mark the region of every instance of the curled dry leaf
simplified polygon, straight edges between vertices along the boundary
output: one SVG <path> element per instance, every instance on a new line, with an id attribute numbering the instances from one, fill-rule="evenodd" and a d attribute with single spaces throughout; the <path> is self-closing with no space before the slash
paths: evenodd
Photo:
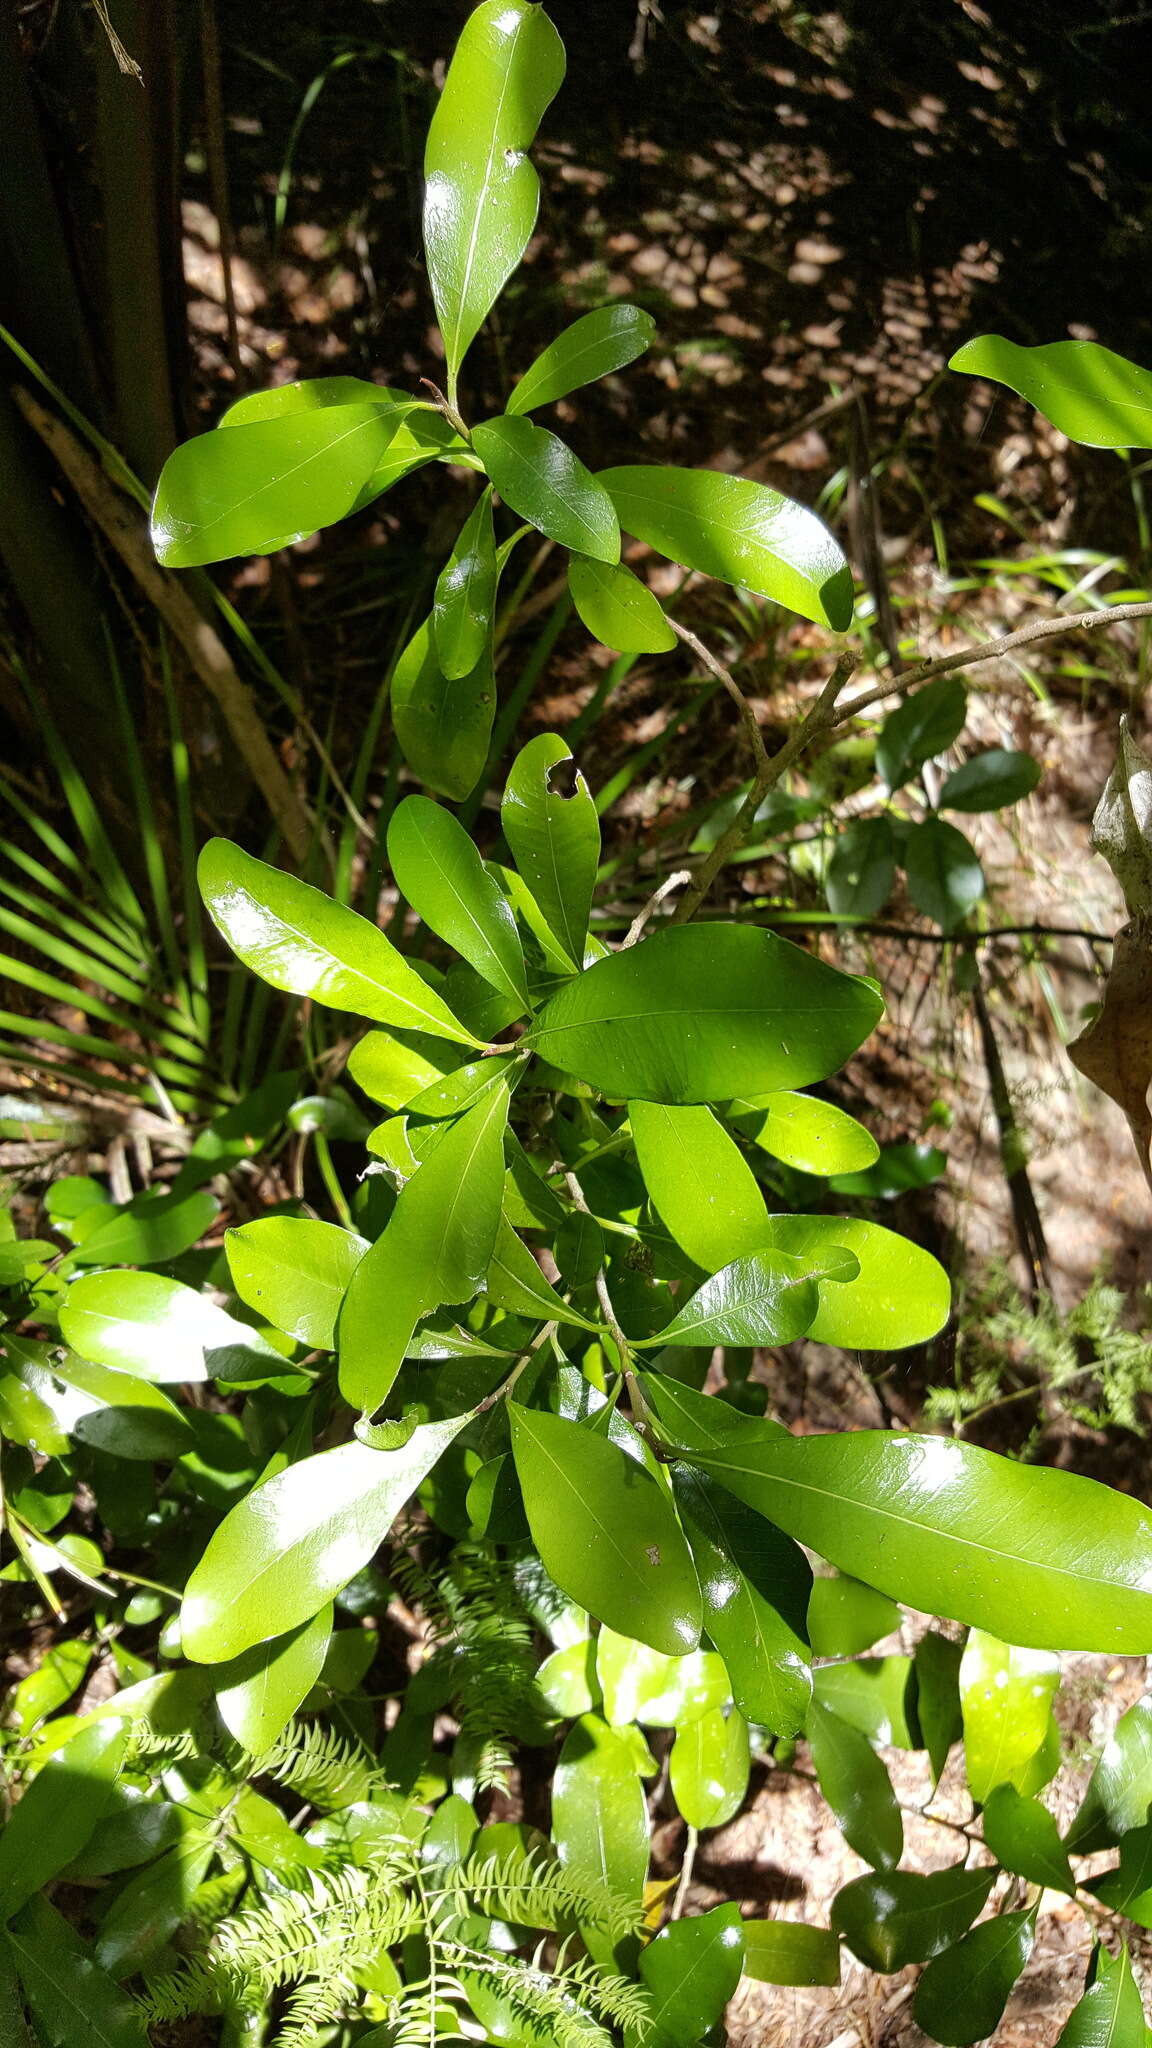
<path id="1" fill-rule="evenodd" d="M 1123 927 L 1115 939 L 1113 962 L 1099 1014 L 1067 1050 L 1075 1066 L 1124 1109 L 1145 1176 L 1152 1190 L 1152 1114 L 1147 1101 L 1152 1078 L 1152 929 L 1143 919 Z"/>

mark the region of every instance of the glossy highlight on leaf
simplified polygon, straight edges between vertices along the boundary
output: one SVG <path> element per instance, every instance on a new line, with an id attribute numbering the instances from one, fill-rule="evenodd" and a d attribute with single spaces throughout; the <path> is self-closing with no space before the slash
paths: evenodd
<path id="1" fill-rule="evenodd" d="M 761 1252 L 736 1260 L 705 1282 L 685 1305 L 649 1344 L 713 1345 L 768 1345 L 792 1342 L 809 1330 L 818 1305 L 817 1287 L 804 1261 L 784 1253 Z"/>
<path id="2" fill-rule="evenodd" d="M 266 1215 L 226 1233 L 225 1247 L 233 1284 L 240 1298 L 278 1328 L 313 1348 L 330 1349 L 334 1345 L 337 1315 L 352 1275 L 369 1247 L 365 1239 L 317 1219 Z"/>
<path id="3" fill-rule="evenodd" d="M 858 1261 L 857 1274 L 819 1282 L 819 1306 L 808 1332 L 814 1341 L 867 1350 L 894 1350 L 927 1341 L 946 1325 L 951 1308 L 952 1292 L 948 1275 L 933 1256 L 908 1239 L 860 1217 L 770 1215 L 765 1245 L 813 1263 L 821 1252 L 840 1245 Z"/>
<path id="4" fill-rule="evenodd" d="M 550 538 L 571 549 L 607 564 L 619 562 L 621 534 L 612 501 L 607 491 L 559 437 L 525 419 L 504 415 L 475 427 L 471 441 L 497 491 L 511 509 Z"/>
<path id="5" fill-rule="evenodd" d="M 461 531 L 450 558 L 437 581 L 433 620 L 435 648 L 441 671 L 447 680 L 457 680 L 472 672 L 488 645 L 498 580 L 497 555 L 493 523 L 491 490 L 484 491 Z"/>
<path id="6" fill-rule="evenodd" d="M 518 416 L 552 403 L 562 397 L 627 365 L 646 351 L 656 334 L 655 322 L 649 314 L 630 304 L 616 303 L 594 310 L 574 322 L 550 343 L 515 385 L 506 412 Z"/>
<path id="7" fill-rule="evenodd" d="M 387 849 L 398 888 L 418 915 L 483 977 L 526 1010 L 528 1001 L 523 954 L 514 916 L 496 881 L 487 871 L 471 838 L 452 814 L 426 797 L 410 796 L 399 805 L 388 826 Z"/>
<path id="8" fill-rule="evenodd" d="M 314 888 L 250 856 L 227 840 L 211 839 L 201 853 L 197 871 L 201 893 L 216 926 L 240 959 L 272 986 L 378 1022 L 420 1030 L 468 1045 L 479 1044 L 376 926 Z"/>

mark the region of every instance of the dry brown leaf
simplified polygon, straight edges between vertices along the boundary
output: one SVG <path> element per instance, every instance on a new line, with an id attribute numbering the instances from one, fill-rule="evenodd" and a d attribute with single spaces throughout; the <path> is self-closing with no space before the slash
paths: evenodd
<path id="1" fill-rule="evenodd" d="M 1147 1097 L 1152 1077 L 1152 931 L 1143 921 L 1125 926 L 1116 936 L 1112 966 L 1099 1015 L 1068 1048 L 1070 1058 L 1078 1069 L 1122 1108 L 1129 1123 L 1145 1176 L 1152 1190 L 1152 1118 Z"/>

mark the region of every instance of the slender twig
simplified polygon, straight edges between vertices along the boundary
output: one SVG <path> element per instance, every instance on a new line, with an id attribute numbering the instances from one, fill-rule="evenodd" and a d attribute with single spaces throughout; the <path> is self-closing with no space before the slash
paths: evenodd
<path id="1" fill-rule="evenodd" d="M 770 763 L 759 724 L 752 706 L 730 671 L 695 633 L 669 616 L 667 622 L 676 636 L 693 650 L 706 668 L 724 687 L 739 710 L 756 772 L 763 773 L 769 768 Z"/>
<path id="2" fill-rule="evenodd" d="M 478 1416 L 488 1412 L 501 1399 L 511 1392 L 519 1378 L 535 1354 L 556 1332 L 559 1327 L 557 1321 L 550 1321 L 541 1327 L 521 1354 L 512 1370 L 503 1382 L 479 1402 L 474 1412 Z"/>
<path id="3" fill-rule="evenodd" d="M 687 1828 L 687 1837 L 679 1881 L 669 1917 L 671 1922 L 680 1918 L 686 1902 L 693 1875 L 699 1840 L 698 1829 L 689 1824 Z"/>
<path id="4" fill-rule="evenodd" d="M 632 922 L 622 943 L 621 950 L 629 949 L 638 942 L 648 921 L 660 904 L 676 889 L 692 879 L 690 870 L 676 870 L 668 875 L 653 893 Z"/>
<path id="5" fill-rule="evenodd" d="M 1152 617 L 1152 601 L 1142 601 L 1076 614 L 1035 621 L 1012 633 L 974 647 L 968 647 L 951 654 L 924 661 L 898 677 L 893 677 L 842 706 L 835 725 L 846 723 L 861 712 L 895 695 L 902 695 L 924 683 L 959 669 L 1003 657 L 1038 641 L 1078 631 L 1093 631 L 1103 627 Z"/>

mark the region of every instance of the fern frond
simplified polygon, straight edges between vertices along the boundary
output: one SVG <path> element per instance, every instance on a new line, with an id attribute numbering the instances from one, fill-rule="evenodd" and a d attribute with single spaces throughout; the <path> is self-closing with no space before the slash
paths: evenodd
<path id="1" fill-rule="evenodd" d="M 251 1773 L 271 1777 L 311 1805 L 327 1812 L 368 1799 L 373 1791 L 386 1786 L 386 1774 L 378 1768 L 369 1753 L 348 1740 L 318 1725 L 292 1721 L 274 1746 L 260 1758 L 251 1760 Z"/>
<path id="2" fill-rule="evenodd" d="M 530 2030 L 548 2029 L 545 2039 L 556 2048 L 612 2048 L 609 2027 L 626 2028 L 640 2042 L 651 2025 L 651 2008 L 644 1988 L 618 1975 L 601 1970 L 587 1958 L 551 1973 L 538 1966 L 476 1951 L 461 1944 L 446 1943 L 440 1953 L 452 1970 L 477 1978 L 506 2001 Z"/>
<path id="3" fill-rule="evenodd" d="M 463 1741 L 475 1756 L 476 1785 L 482 1790 L 501 1787 L 510 1769 L 516 1740 L 525 1723 L 540 1716 L 543 1704 L 537 1690 L 532 1624 L 518 1597 L 513 1567 L 487 1545 L 460 1542 L 434 1580 L 415 1548 L 397 1548 L 389 1567 L 408 1604 L 418 1609 L 426 1623 L 430 1648 L 452 1650 L 453 1699 Z"/>
<path id="4" fill-rule="evenodd" d="M 427 1890 L 429 1898 L 447 1898 L 453 1911 L 461 1914 L 468 1910 L 519 1925 L 554 1931 L 563 1920 L 575 1920 L 602 1931 L 616 1941 L 639 1929 L 641 1908 L 564 1865 L 539 1854 L 515 1853 L 500 1857 L 474 1852 L 460 1865 L 445 1871 L 442 1891 Z"/>

